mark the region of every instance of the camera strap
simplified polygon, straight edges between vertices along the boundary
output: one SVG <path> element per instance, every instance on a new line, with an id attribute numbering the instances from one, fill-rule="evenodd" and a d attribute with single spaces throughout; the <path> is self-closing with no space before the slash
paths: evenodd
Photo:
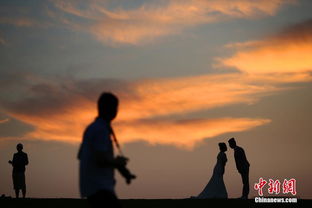
<path id="1" fill-rule="evenodd" d="M 118 149 L 120 155 L 123 156 L 124 156 L 123 152 L 122 151 L 116 136 L 114 131 L 111 125 L 110 126 L 111 135 L 113 138 L 113 140 L 117 149 Z"/>

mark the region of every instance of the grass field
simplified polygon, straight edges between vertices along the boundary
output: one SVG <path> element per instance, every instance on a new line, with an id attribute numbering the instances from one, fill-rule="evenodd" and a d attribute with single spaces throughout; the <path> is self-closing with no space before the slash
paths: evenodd
<path id="1" fill-rule="evenodd" d="M 257 207 L 312 207 L 312 200 L 300 200 L 295 204 L 274 204 L 270 203 L 264 204 L 259 204 L 255 203 L 252 199 L 248 200 L 230 199 L 226 200 L 206 199 L 208 200 L 190 199 L 160 199 L 156 200 L 146 199 L 130 199 L 126 200 L 121 200 L 122 204 L 124 208 L 181 208 L 214 207 L 220 208 L 223 207 L 230 207 L 237 208 L 246 207 L 250 208 Z M 89 207 L 86 200 L 80 199 L 8 199 L 0 199 L 0 208 L 16 208 L 14 207 L 23 208 L 60 208 L 87 208 Z"/>

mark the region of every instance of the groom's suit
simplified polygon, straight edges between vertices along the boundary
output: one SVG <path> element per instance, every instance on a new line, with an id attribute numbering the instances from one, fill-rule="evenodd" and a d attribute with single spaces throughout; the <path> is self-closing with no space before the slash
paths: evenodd
<path id="1" fill-rule="evenodd" d="M 236 146 L 234 149 L 234 154 L 236 165 L 238 171 L 241 175 L 243 184 L 243 188 L 242 197 L 244 198 L 248 198 L 249 190 L 249 167 L 250 165 L 247 159 L 244 151 L 242 147 Z"/>

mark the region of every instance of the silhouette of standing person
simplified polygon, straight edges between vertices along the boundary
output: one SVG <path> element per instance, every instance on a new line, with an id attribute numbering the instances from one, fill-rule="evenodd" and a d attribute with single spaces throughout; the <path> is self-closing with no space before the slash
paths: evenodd
<path id="1" fill-rule="evenodd" d="M 78 158 L 80 161 L 80 192 L 82 197 L 87 197 L 88 201 L 92 208 L 101 207 L 107 207 L 120 208 L 121 205 L 115 193 L 115 184 L 114 169 L 118 169 L 125 178 L 128 184 L 134 177 L 126 167 L 128 159 L 122 156 L 114 156 L 112 136 L 113 132 L 111 125 L 112 120 L 117 116 L 119 100 L 114 94 L 103 92 L 99 98 L 98 103 L 98 117 L 86 129 L 83 135 L 83 140 L 78 154 Z"/>
<path id="2" fill-rule="evenodd" d="M 18 152 L 13 155 L 13 160 L 7 161 L 13 166 L 12 179 L 13 177 L 13 182 L 16 198 L 19 198 L 19 191 L 22 190 L 23 198 L 27 197 L 26 196 L 26 191 L 25 174 L 25 170 L 26 170 L 25 166 L 29 163 L 27 154 L 21 150 L 23 150 L 23 146 L 20 142 L 19 144 L 17 144 L 16 148 Z"/>
<path id="3" fill-rule="evenodd" d="M 236 145 L 236 142 L 234 138 L 232 138 L 228 140 L 229 145 L 233 150 L 234 148 L 234 156 L 236 164 L 237 169 L 240 174 L 241 174 L 243 185 L 243 189 L 241 198 L 244 199 L 248 199 L 249 189 L 249 169 L 250 165 L 246 157 L 246 155 L 243 149 L 243 148 L 240 147 Z"/>
<path id="4" fill-rule="evenodd" d="M 217 158 L 217 162 L 214 168 L 212 177 L 204 189 L 204 190 L 196 197 L 200 199 L 215 198 L 228 198 L 228 196 L 223 178 L 223 177 L 225 170 L 225 166 L 227 161 L 227 157 L 225 152 L 227 151 L 227 147 L 225 143 L 218 143 L 220 151 L 218 154 Z"/>

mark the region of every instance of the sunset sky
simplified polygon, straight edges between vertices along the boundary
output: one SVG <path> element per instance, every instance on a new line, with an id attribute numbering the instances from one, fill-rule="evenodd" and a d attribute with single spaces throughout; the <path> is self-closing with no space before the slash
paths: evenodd
<path id="1" fill-rule="evenodd" d="M 78 182 L 78 163 L 76 156 L 84 128 L 96 118 L 96 101 L 102 91 L 114 92 L 120 99 L 119 114 L 113 125 L 125 153 L 130 159 L 129 167 L 138 175 L 138 179 L 128 187 L 118 175 L 117 193 L 120 198 L 184 198 L 199 194 L 210 179 L 218 152 L 218 143 L 235 137 L 239 146 L 244 148 L 251 166 L 250 172 L 251 196 L 256 196 L 257 192 L 251 187 L 262 177 L 282 180 L 293 178 L 297 180 L 297 196 L 301 198 L 312 198 L 311 162 L 312 86 L 312 2 L 308 0 L 102 0 L 2 0 L 0 6 L 0 194 L 13 195 L 11 176 L 12 167 L 6 162 L 12 158 L 16 144 L 22 142 L 31 162 L 26 170 L 28 197 L 79 197 Z M 228 161 L 224 178 L 229 197 L 240 197 L 242 186 L 240 176 L 236 169 L 232 148 L 227 150 Z"/>

